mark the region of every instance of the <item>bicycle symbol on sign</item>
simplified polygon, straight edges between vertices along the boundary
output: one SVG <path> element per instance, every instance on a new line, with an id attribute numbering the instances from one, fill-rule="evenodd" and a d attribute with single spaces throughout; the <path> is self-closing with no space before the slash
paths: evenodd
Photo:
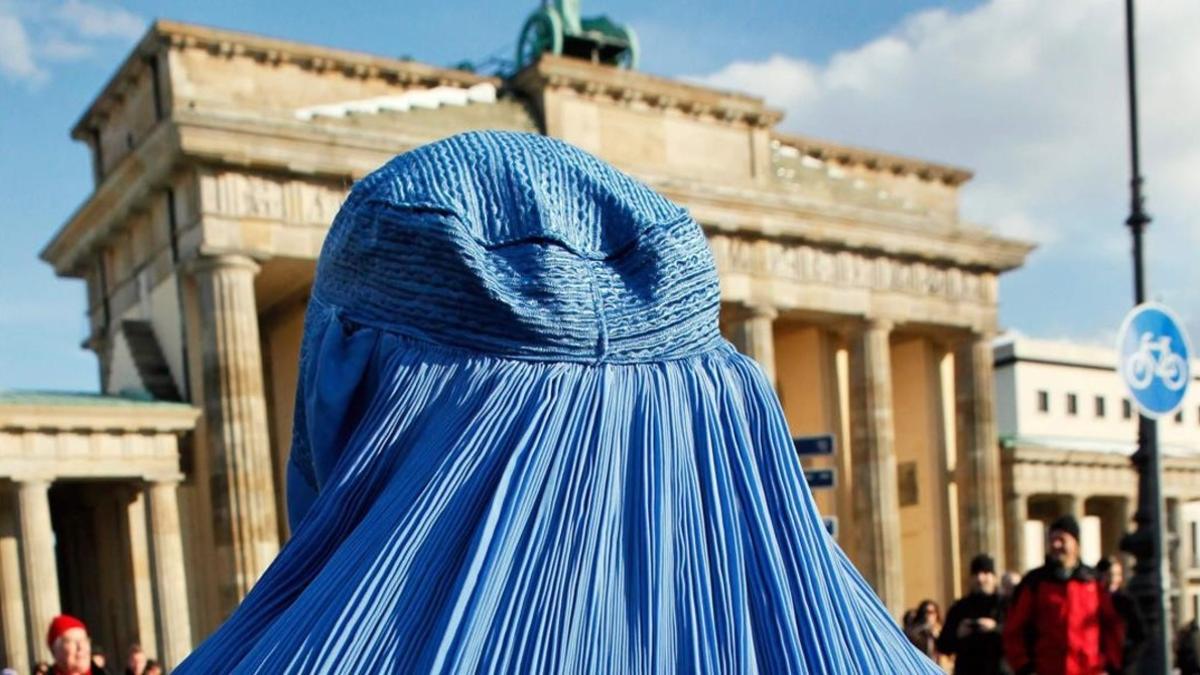
<path id="1" fill-rule="evenodd" d="M 1170 336 L 1161 336 L 1156 339 L 1150 332 L 1144 332 L 1141 336 L 1138 350 L 1129 355 L 1124 364 L 1125 371 L 1130 387 L 1140 390 L 1149 387 L 1156 377 L 1161 378 L 1168 390 L 1177 391 L 1184 387 L 1187 381 L 1187 364 L 1181 356 L 1170 349 L 1171 341 Z"/>

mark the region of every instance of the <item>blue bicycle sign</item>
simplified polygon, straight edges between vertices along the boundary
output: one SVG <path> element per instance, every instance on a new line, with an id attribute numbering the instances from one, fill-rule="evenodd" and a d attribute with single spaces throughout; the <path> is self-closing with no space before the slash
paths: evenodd
<path id="1" fill-rule="evenodd" d="M 1118 370 L 1132 397 L 1146 416 L 1155 418 L 1172 414 L 1181 406 L 1191 377 L 1190 366 L 1190 344 L 1181 323 L 1170 309 L 1155 303 L 1145 303 L 1135 307 L 1125 319 L 1118 337 Z"/>
<path id="2" fill-rule="evenodd" d="M 1126 378 L 1130 387 L 1139 390 L 1148 388 L 1156 378 L 1161 379 L 1163 384 L 1168 390 L 1177 391 L 1186 385 L 1188 372 L 1187 364 L 1183 357 L 1171 350 L 1172 339 L 1167 336 L 1154 337 L 1150 332 L 1141 333 L 1139 349 L 1125 359 Z"/>

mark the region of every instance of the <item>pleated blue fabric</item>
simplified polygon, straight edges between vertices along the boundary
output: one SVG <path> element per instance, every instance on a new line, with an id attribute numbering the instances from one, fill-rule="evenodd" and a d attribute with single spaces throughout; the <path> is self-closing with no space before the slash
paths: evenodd
<path id="1" fill-rule="evenodd" d="M 717 276 L 702 231 L 683 209 L 579 149 L 539 135 L 478 131 L 453 137 L 400 156 L 356 185 L 327 235 L 305 321 L 288 489 L 293 536 L 232 616 L 177 669 L 176 673 L 940 673 L 909 643 L 824 528 L 802 475 L 778 401 L 759 368 L 719 336 Z"/>

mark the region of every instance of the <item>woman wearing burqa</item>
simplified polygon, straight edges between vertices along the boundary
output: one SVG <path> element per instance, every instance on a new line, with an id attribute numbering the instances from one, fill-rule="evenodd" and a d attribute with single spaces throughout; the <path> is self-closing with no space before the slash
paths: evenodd
<path id="1" fill-rule="evenodd" d="M 404 153 L 354 186 L 325 240 L 306 317 L 289 473 L 289 509 L 294 535 L 230 619 L 175 671 L 179 674 L 242 672 L 423 673 L 877 673 L 938 672 L 907 640 L 826 532 L 810 497 L 776 395 L 755 363 L 735 351 L 718 332 L 719 293 L 715 268 L 701 230 L 683 209 L 580 149 L 539 135 L 481 131 L 461 135 Z"/>

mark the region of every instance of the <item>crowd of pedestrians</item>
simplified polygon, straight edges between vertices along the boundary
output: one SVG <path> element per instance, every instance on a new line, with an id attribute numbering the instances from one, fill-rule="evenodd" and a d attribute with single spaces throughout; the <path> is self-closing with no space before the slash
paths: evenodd
<path id="1" fill-rule="evenodd" d="M 1054 521 L 1048 529 L 1046 563 L 1019 578 L 1011 573 L 999 577 L 992 557 L 980 553 L 970 562 L 970 591 L 951 605 L 944 618 L 936 602 L 926 599 L 904 617 L 904 629 L 912 643 L 946 669 L 960 675 L 1106 675 L 1131 672 L 1145 637 L 1145 628 L 1135 602 L 1123 589 L 1123 570 L 1118 559 L 1106 558 L 1093 568 L 1083 563 L 1080 557 L 1080 527 L 1075 518 L 1066 515 Z"/>
<path id="2" fill-rule="evenodd" d="M 61 615 L 54 618 L 47 631 L 46 642 L 53 656 L 53 663 L 40 662 L 35 664 L 32 671 L 33 675 L 128 675 L 165 675 L 165 670 L 161 664 L 148 656 L 139 644 L 131 644 L 127 651 L 126 665 L 123 670 L 109 664 L 107 654 L 103 647 L 92 642 L 91 637 L 85 624 L 78 618 L 68 615 Z M 4 668 L 0 675 L 21 675 L 13 669 Z"/>

